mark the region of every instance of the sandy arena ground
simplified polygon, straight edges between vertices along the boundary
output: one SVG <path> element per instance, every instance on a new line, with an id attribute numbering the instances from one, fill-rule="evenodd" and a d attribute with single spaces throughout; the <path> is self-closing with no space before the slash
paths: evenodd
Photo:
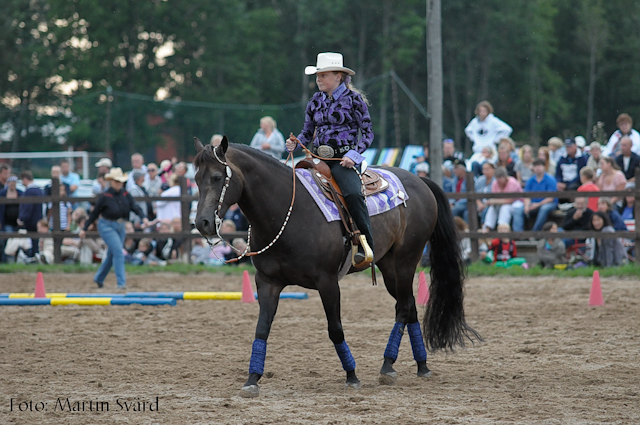
<path id="1" fill-rule="evenodd" d="M 373 288 L 365 274 L 347 277 L 341 284 L 343 325 L 363 386 L 361 390 L 344 389 L 344 373 L 326 331 L 326 321 L 318 294 L 312 291 L 308 300 L 282 300 L 270 336 L 265 370 L 259 399 L 244 399 L 236 396 L 246 377 L 259 305 L 228 301 L 180 301 L 176 307 L 112 306 L 0 307 L 0 423 L 41 424 L 179 424 L 202 423 L 241 424 L 403 424 L 424 423 L 543 424 L 640 423 L 640 307 L 640 282 L 630 279 L 602 278 L 605 307 L 588 308 L 591 279 L 521 278 L 474 278 L 467 281 L 466 308 L 468 321 L 487 341 L 452 354 L 430 354 L 428 364 L 434 375 L 428 379 L 417 379 L 407 334 L 403 340 L 396 368 L 399 375 L 396 386 L 381 386 L 376 381 L 393 319 L 393 301 L 382 285 Z M 240 291 L 242 277 L 208 274 L 187 276 L 160 273 L 128 277 L 129 290 L 194 291 Z M 90 274 L 44 274 L 47 292 L 93 292 Z M 0 292 L 30 292 L 34 288 L 35 274 L 0 275 Z M 155 401 L 157 396 L 159 411 L 126 411 L 122 404 L 134 401 Z M 68 412 L 66 399 L 71 407 L 84 400 L 86 411 Z M 109 411 L 95 411 L 97 402 L 109 402 Z M 116 288 L 112 274 L 106 284 L 108 292 Z"/>

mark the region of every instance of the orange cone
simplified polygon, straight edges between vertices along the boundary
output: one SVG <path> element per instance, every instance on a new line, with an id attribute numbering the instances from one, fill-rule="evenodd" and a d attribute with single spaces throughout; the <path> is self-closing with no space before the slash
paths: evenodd
<path id="1" fill-rule="evenodd" d="M 243 273 L 243 277 L 242 294 L 241 301 L 244 303 L 251 303 L 255 302 L 255 296 L 252 287 L 251 282 L 248 271 L 245 270 Z"/>
<path id="2" fill-rule="evenodd" d="M 602 294 L 600 280 L 599 275 L 599 271 L 594 271 L 592 285 L 589 300 L 589 306 L 603 306 L 604 302 Z"/>
<path id="3" fill-rule="evenodd" d="M 422 270 L 419 274 L 419 283 L 417 301 L 418 305 L 427 305 L 430 296 L 428 287 L 425 275 Z"/>
<path id="4" fill-rule="evenodd" d="M 37 298 L 46 298 L 46 294 L 44 284 L 42 272 L 38 272 L 37 275 L 36 284 L 34 292 L 34 297 Z"/>

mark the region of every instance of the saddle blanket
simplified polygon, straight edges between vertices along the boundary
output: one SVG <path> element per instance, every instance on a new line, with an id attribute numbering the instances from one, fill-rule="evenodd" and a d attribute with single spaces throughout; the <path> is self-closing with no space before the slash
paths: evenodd
<path id="1" fill-rule="evenodd" d="M 405 190 L 403 185 L 396 175 L 385 169 L 375 168 L 376 172 L 389 183 L 389 187 L 384 191 L 374 195 L 365 198 L 370 217 L 371 216 L 384 213 L 406 202 L 409 198 Z M 316 183 L 308 169 L 296 169 L 296 173 L 299 179 L 308 191 L 322 212 L 328 222 L 341 220 L 335 203 L 326 198 L 321 189 Z"/>

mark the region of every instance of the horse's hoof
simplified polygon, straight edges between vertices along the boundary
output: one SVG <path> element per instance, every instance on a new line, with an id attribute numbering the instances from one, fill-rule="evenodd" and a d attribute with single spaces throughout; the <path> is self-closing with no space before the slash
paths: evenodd
<path id="1" fill-rule="evenodd" d="M 345 388 L 352 388 L 357 390 L 361 389 L 361 382 L 359 381 L 354 381 L 352 382 L 346 382 L 345 384 Z"/>
<path id="2" fill-rule="evenodd" d="M 418 377 L 421 378 L 427 378 L 431 377 L 432 373 L 430 370 L 426 370 L 428 371 L 419 371 L 417 374 Z"/>
<path id="3" fill-rule="evenodd" d="M 246 398 L 254 398 L 259 396 L 259 392 L 260 390 L 258 385 L 246 385 L 248 386 L 243 386 L 239 393 L 239 396 Z"/>
<path id="4" fill-rule="evenodd" d="M 378 380 L 380 384 L 385 385 L 395 385 L 395 384 L 397 380 L 397 372 L 393 371 L 393 372 L 384 373 L 380 373 L 379 378 Z"/>

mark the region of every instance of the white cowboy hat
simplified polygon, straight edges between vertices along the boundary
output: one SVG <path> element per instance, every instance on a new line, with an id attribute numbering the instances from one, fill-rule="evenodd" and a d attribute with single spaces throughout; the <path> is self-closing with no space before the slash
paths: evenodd
<path id="1" fill-rule="evenodd" d="M 113 180 L 124 183 L 128 180 L 128 175 L 127 173 L 123 173 L 121 168 L 119 167 L 115 167 L 110 169 L 109 173 L 108 173 L 104 176 L 105 180 Z"/>
<path id="2" fill-rule="evenodd" d="M 338 53 L 331 53 L 327 52 L 318 54 L 317 58 L 317 62 L 316 66 L 307 66 L 305 69 L 305 75 L 311 75 L 315 74 L 319 72 L 338 71 L 347 73 L 349 75 L 355 75 L 355 72 L 352 70 L 343 66 L 343 58 L 342 54 Z"/>
<path id="3" fill-rule="evenodd" d="M 108 158 L 103 158 L 99 160 L 99 161 L 95 163 L 95 167 L 102 167 L 102 166 L 110 168 L 113 166 L 112 161 Z"/>

